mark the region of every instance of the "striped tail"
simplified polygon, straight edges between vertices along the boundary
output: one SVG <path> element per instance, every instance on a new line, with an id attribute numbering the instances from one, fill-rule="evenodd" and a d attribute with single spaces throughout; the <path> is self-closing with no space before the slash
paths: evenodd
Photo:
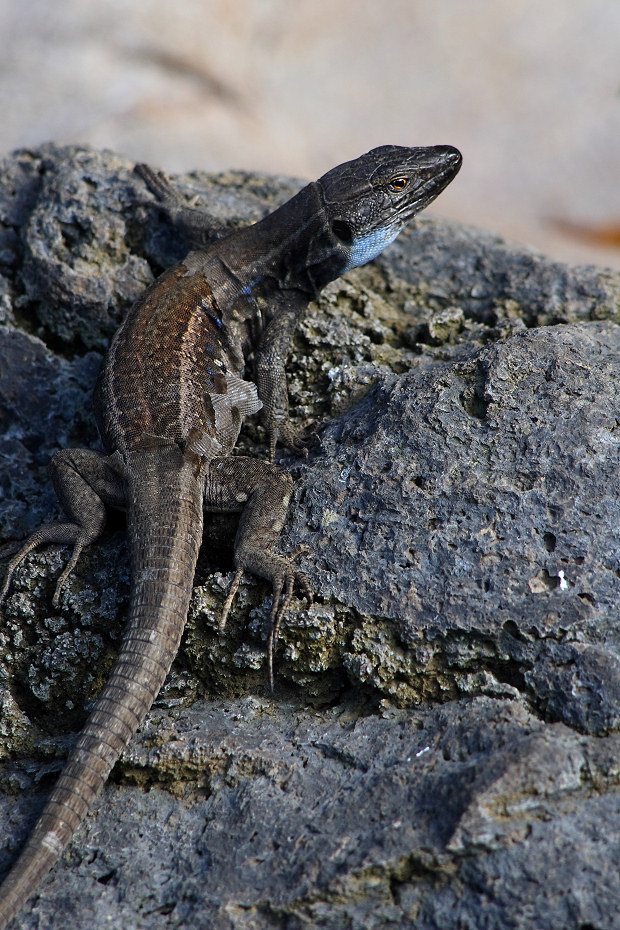
<path id="1" fill-rule="evenodd" d="M 146 715 L 162 685 L 178 649 L 187 616 L 195 567 L 202 536 L 202 489 L 196 455 L 184 456 L 176 446 L 155 451 L 130 453 L 128 519 L 132 572 L 132 590 L 128 625 L 118 659 L 24 849 L 0 889 L 0 930 L 4 929 L 36 889 L 64 850 L 105 784 L 111 770 Z"/>

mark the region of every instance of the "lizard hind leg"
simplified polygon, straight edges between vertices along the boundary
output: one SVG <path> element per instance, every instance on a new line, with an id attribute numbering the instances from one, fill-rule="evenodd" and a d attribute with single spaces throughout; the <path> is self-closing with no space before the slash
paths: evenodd
<path id="1" fill-rule="evenodd" d="M 50 461 L 50 472 L 58 498 L 70 521 L 45 523 L 29 537 L 9 562 L 3 586 L 0 592 L 0 605 L 3 601 L 16 571 L 27 555 L 41 545 L 52 543 L 72 546 L 72 553 L 58 580 L 53 598 L 53 606 L 58 606 L 61 592 L 84 549 L 99 537 L 105 523 L 105 504 L 122 507 L 124 501 L 120 476 L 111 465 L 108 457 L 90 450 L 59 450 Z"/>
<path id="2" fill-rule="evenodd" d="M 242 457 L 233 457 L 213 460 L 207 479 L 205 494 L 206 507 L 221 510 L 242 510 L 234 547 L 234 559 L 236 570 L 223 610 L 224 623 L 244 571 L 266 579 L 272 584 L 272 602 L 268 643 L 268 663 L 270 684 L 273 689 L 273 652 L 284 614 L 291 600 L 295 585 L 299 586 L 307 600 L 312 598 L 307 578 L 288 559 L 274 552 L 273 548 L 281 533 L 293 486 L 291 477 L 277 466 L 259 460 Z"/>

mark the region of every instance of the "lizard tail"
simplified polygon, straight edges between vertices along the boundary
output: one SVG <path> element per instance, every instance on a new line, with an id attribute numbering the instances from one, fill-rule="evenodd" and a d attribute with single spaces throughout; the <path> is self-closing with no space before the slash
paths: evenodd
<path id="1" fill-rule="evenodd" d="M 93 805 L 115 763 L 143 720 L 163 684 L 179 646 L 189 607 L 194 571 L 202 534 L 202 492 L 196 466 L 185 457 L 182 470 L 163 468 L 161 451 L 153 460 L 152 467 L 138 470 L 134 462 L 129 487 L 128 527 L 132 565 L 132 592 L 128 625 L 116 664 L 94 707 L 26 845 L 0 889 L 0 930 L 4 929 L 32 894 L 52 867 Z"/>

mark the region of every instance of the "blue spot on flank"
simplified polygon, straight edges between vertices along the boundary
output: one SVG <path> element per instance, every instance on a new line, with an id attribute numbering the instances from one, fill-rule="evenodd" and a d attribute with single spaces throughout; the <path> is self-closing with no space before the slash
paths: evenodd
<path id="1" fill-rule="evenodd" d="M 203 301 L 202 306 L 204 311 L 212 322 L 219 328 L 223 327 L 223 322 L 222 320 L 211 305 Z"/>
<path id="2" fill-rule="evenodd" d="M 252 290 L 254 286 L 261 283 L 264 279 L 264 275 L 260 275 L 252 280 L 246 285 L 242 289 L 242 294 L 245 296 L 252 296 Z"/>

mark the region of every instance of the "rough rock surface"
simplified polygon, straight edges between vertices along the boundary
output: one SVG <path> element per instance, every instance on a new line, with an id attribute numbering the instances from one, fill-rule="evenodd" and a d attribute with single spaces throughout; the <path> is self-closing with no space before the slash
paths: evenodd
<path id="1" fill-rule="evenodd" d="M 567 268 L 478 231 L 423 220 L 378 261 L 332 284 L 300 328 L 289 371 L 294 413 L 300 425 L 320 425 L 308 458 L 282 457 L 298 481 L 281 550 L 306 548 L 300 559 L 317 595 L 312 606 L 295 601 L 278 647 L 276 695 L 268 695 L 265 669 L 266 585 L 247 578 L 225 633 L 217 623 L 229 576 L 233 521 L 219 517 L 208 523 L 183 650 L 148 720 L 113 773 L 103 798 L 16 927 L 221 928 L 225 930 L 285 930 L 381 928 L 606 930 L 620 926 L 617 863 L 620 857 L 620 628 L 617 605 L 620 588 L 620 275 L 593 268 Z M 19 539 L 56 509 L 45 466 L 55 448 L 97 442 L 89 400 L 102 351 L 126 308 L 154 276 L 189 248 L 157 213 L 130 164 L 111 154 L 51 146 L 4 160 L 0 185 L 0 541 Z M 111 665 L 122 633 L 129 578 L 121 517 L 113 516 L 105 539 L 80 565 L 56 611 L 50 599 L 65 553 L 53 547 L 29 558 L 1 612 L 0 648 L 0 871 L 8 869 L 42 805 L 46 792 Z M 206 202 L 220 230 L 256 219 L 296 190 L 295 182 L 238 174 L 179 178 L 180 188 Z M 265 454 L 260 425 L 248 423 L 241 444 L 244 453 Z"/>

